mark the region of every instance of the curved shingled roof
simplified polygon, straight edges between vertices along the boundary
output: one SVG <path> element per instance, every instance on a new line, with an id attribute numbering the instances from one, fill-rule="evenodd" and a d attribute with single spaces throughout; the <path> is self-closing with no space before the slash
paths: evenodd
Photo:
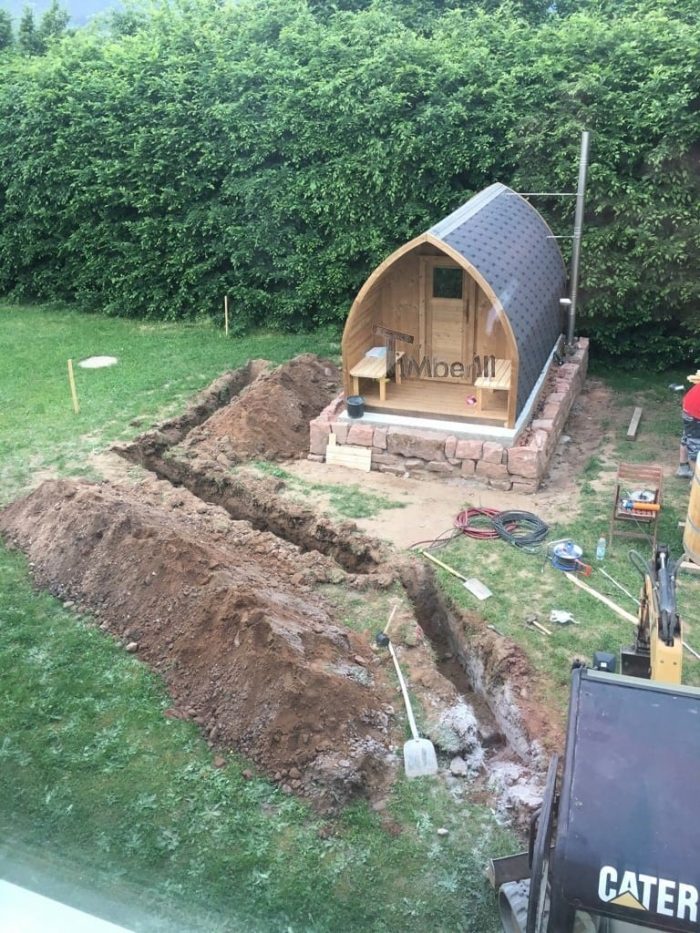
<path id="1" fill-rule="evenodd" d="M 532 205 L 505 185 L 497 183 L 485 189 L 427 231 L 431 239 L 441 241 L 463 256 L 488 282 L 507 315 L 518 347 L 519 368 L 516 416 L 521 412 L 561 331 L 560 299 L 565 296 L 567 274 L 561 254 L 549 227 Z"/>

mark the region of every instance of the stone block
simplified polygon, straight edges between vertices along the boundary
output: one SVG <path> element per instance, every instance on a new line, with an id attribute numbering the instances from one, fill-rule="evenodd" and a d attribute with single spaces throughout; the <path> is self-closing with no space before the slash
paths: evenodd
<path id="1" fill-rule="evenodd" d="M 378 468 L 379 472 L 388 473 L 399 476 L 403 476 L 405 472 L 404 466 L 398 466 L 391 464 L 379 464 Z"/>
<path id="2" fill-rule="evenodd" d="M 450 436 L 446 439 L 445 446 L 445 456 L 448 461 L 454 459 L 456 450 L 457 440 L 455 436 Z"/>
<path id="3" fill-rule="evenodd" d="M 490 462 L 481 460 L 477 462 L 475 472 L 478 477 L 486 477 L 496 479 L 506 479 L 508 475 L 508 470 L 506 464 Z"/>
<path id="4" fill-rule="evenodd" d="M 487 462 L 498 463 L 502 463 L 503 446 L 499 443 L 486 441 L 483 445 L 483 449 L 481 459 Z"/>
<path id="5" fill-rule="evenodd" d="M 390 428 L 387 439 L 387 448 L 389 452 L 408 457 L 417 457 L 429 461 L 440 461 L 445 459 L 444 449 L 447 435 L 420 429 L 409 431 L 403 428 Z"/>
<path id="6" fill-rule="evenodd" d="M 556 403 L 551 404 L 547 403 L 544 407 L 542 414 L 542 419 L 547 420 L 551 420 L 555 422 L 561 417 L 561 406 Z"/>
<path id="7" fill-rule="evenodd" d="M 329 422 L 316 420 L 310 422 L 310 453 L 320 455 L 325 454 L 328 438 L 330 431 L 330 426 Z"/>
<path id="8" fill-rule="evenodd" d="M 342 410 L 345 404 L 345 396 L 343 392 L 327 405 L 319 415 L 318 418 L 323 421 L 331 421 L 335 420 Z"/>
<path id="9" fill-rule="evenodd" d="M 454 472 L 454 467 L 445 461 L 432 461 L 427 463 L 427 470 L 431 472 L 448 473 Z"/>
<path id="10" fill-rule="evenodd" d="M 322 455 L 309 453 L 306 458 L 310 461 L 323 463 L 325 461 L 325 457 Z"/>
<path id="11" fill-rule="evenodd" d="M 553 436 L 550 432 L 538 429 L 534 431 L 533 440 L 536 447 L 540 450 L 545 450 L 549 444 L 553 446 Z"/>
<path id="12" fill-rule="evenodd" d="M 331 424 L 331 431 L 335 434 L 337 443 L 342 444 L 346 443 L 349 426 L 346 422 L 335 422 Z"/>
<path id="13" fill-rule="evenodd" d="M 483 448 L 483 441 L 479 440 L 459 440 L 456 445 L 455 457 L 462 460 L 476 460 L 481 459 Z"/>
<path id="14" fill-rule="evenodd" d="M 372 453 L 372 462 L 378 464 L 401 466 L 402 472 L 405 467 L 405 459 L 399 456 L 390 454 L 385 451 L 379 451 L 375 449 Z"/>
<path id="15" fill-rule="evenodd" d="M 512 488 L 513 492 L 526 493 L 535 493 L 539 487 L 539 482 L 535 480 L 521 479 L 517 477 L 513 477 Z"/>
<path id="16" fill-rule="evenodd" d="M 417 469 L 423 469 L 426 465 L 426 461 L 419 458 L 406 458 L 404 461 L 404 465 L 408 470 Z"/>
<path id="17" fill-rule="evenodd" d="M 559 367 L 557 375 L 558 379 L 569 382 L 573 381 L 578 375 L 580 367 L 575 363 L 568 362 Z"/>
<path id="18" fill-rule="evenodd" d="M 488 483 L 489 487 L 504 491 L 510 491 L 512 486 L 511 480 L 502 480 L 489 478 Z"/>
<path id="19" fill-rule="evenodd" d="M 374 433 L 373 446 L 379 449 L 387 449 L 387 442 L 388 428 L 376 427 Z"/>
<path id="20" fill-rule="evenodd" d="M 453 466 L 460 466 L 462 462 L 462 461 L 455 457 L 453 457 L 448 459 L 448 463 Z"/>
<path id="21" fill-rule="evenodd" d="M 476 465 L 474 460 L 462 460 L 461 472 L 462 476 L 473 476 L 475 472 L 475 467 Z"/>
<path id="22" fill-rule="evenodd" d="M 544 459 L 540 450 L 526 446 L 511 448 L 508 452 L 508 459 L 507 468 L 509 473 L 529 478 L 539 478 L 544 468 Z"/>
<path id="23" fill-rule="evenodd" d="M 346 444 L 369 447 L 373 446 L 374 427 L 370 424 L 355 423 L 350 426 L 347 436 Z"/>
<path id="24" fill-rule="evenodd" d="M 538 431 L 551 432 L 554 428 L 554 423 L 553 419 L 547 419 L 539 418 L 533 420 L 531 426 L 534 432 Z"/>

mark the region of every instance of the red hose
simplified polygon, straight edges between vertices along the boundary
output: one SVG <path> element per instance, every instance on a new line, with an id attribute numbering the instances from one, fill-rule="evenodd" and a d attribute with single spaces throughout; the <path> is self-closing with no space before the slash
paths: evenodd
<path id="1" fill-rule="evenodd" d="M 499 514 L 501 510 L 486 508 L 470 508 L 459 513 L 455 519 L 454 523 L 456 528 L 464 534 L 473 539 L 482 540 L 498 538 L 498 534 L 491 524 L 490 520 Z M 485 518 L 489 525 L 478 527 L 472 523 L 480 517 Z"/>

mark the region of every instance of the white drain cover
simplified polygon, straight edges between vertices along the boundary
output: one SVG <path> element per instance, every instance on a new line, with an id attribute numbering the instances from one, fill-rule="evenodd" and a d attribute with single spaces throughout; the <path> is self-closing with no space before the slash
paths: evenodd
<path id="1" fill-rule="evenodd" d="M 83 360 L 78 363 L 80 367 L 88 369 L 94 369 L 108 367 L 117 364 L 119 360 L 115 357 L 109 356 L 93 356 Z"/>

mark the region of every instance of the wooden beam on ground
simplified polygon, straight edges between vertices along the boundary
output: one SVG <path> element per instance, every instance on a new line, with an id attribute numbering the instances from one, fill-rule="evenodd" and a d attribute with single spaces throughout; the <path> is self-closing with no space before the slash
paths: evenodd
<path id="1" fill-rule="evenodd" d="M 635 407 L 628 429 L 626 437 L 629 439 L 635 439 L 643 411 L 642 407 Z"/>
<path id="2" fill-rule="evenodd" d="M 593 588 L 586 584 L 575 575 L 566 571 L 565 576 L 573 583 L 604 604 L 622 618 L 635 625 L 639 624 L 637 618 L 619 606 L 606 596 Z"/>
<path id="3" fill-rule="evenodd" d="M 691 560 L 684 560 L 680 565 L 680 570 L 696 575 L 700 574 L 700 566 Z"/>
<path id="4" fill-rule="evenodd" d="M 693 656 L 700 661 L 700 654 L 694 649 L 686 642 L 682 641 L 683 647 Z"/>

